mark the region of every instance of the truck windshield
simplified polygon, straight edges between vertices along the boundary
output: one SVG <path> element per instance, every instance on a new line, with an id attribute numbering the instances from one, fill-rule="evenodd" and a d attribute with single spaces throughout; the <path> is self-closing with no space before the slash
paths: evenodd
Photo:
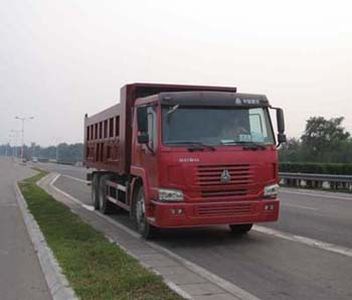
<path id="1" fill-rule="evenodd" d="M 187 144 L 191 142 L 202 143 L 208 145 L 240 145 L 253 143 L 262 145 L 270 144 L 274 144 L 273 134 L 269 118 L 268 110 L 262 107 L 250 108 L 217 108 L 212 107 L 206 108 L 173 106 L 175 107 L 163 107 L 162 111 L 163 119 L 163 143 L 168 145 Z"/>

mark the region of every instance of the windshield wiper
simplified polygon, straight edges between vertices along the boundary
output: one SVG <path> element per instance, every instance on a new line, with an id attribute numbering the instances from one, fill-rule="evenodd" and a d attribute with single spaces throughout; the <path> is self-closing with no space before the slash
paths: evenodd
<path id="1" fill-rule="evenodd" d="M 226 140 L 228 141 L 222 141 L 222 144 L 227 145 L 239 145 L 244 146 L 245 149 L 251 149 L 255 150 L 259 149 L 264 150 L 266 149 L 265 145 L 254 142 L 238 141 L 230 141 Z"/>
<path id="2" fill-rule="evenodd" d="M 201 150 L 205 148 L 207 148 L 215 152 L 216 148 L 210 145 L 202 143 L 203 142 L 191 141 L 173 141 L 175 142 L 170 142 L 166 144 L 183 144 L 192 146 L 194 147 L 189 147 L 188 150 L 193 151 L 197 150 Z"/>
<path id="3" fill-rule="evenodd" d="M 175 105 L 167 111 L 167 116 L 169 117 L 179 108 L 180 104 L 177 104 Z"/>

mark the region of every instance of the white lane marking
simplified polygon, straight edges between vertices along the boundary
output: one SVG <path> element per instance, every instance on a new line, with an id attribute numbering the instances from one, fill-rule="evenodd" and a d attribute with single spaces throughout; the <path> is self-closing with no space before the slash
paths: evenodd
<path id="1" fill-rule="evenodd" d="M 285 189 L 286 190 L 282 189 L 281 188 L 280 193 L 296 194 L 299 195 L 303 195 L 322 198 L 345 200 L 352 201 L 352 195 L 349 197 L 345 197 L 334 195 L 332 194 L 331 196 L 329 195 L 314 193 L 293 191 L 289 191 Z M 331 193 L 333 193 L 332 191 Z"/>
<path id="2" fill-rule="evenodd" d="M 62 174 L 57 173 L 53 178 L 49 184 L 49 185 L 53 186 L 53 185 L 58 179 L 61 175 Z M 43 179 L 38 182 L 39 183 L 40 182 L 41 183 Z"/>
<path id="3" fill-rule="evenodd" d="M 281 206 L 286 207 L 298 208 L 312 210 L 318 210 L 317 208 L 309 207 L 308 206 L 296 205 L 281 203 Z"/>
<path id="4" fill-rule="evenodd" d="M 86 184 L 90 183 L 90 181 L 84 180 L 77 177 L 72 176 L 64 174 L 62 174 L 62 176 L 78 181 Z"/>
<path id="5" fill-rule="evenodd" d="M 74 197 L 58 188 L 55 186 L 54 185 L 54 184 L 58 179 L 61 175 L 62 174 L 57 174 L 52 180 L 49 184 L 50 186 L 58 192 L 61 193 L 71 200 L 77 204 L 82 205 L 83 203 Z"/>
<path id="6" fill-rule="evenodd" d="M 350 248 L 344 247 L 314 239 L 296 235 L 291 234 L 273 229 L 266 227 L 254 225 L 253 230 L 276 237 L 284 239 L 295 242 L 298 242 L 305 245 L 321 249 L 327 251 L 340 254 L 345 256 L 352 257 L 352 249 Z"/>
<path id="7" fill-rule="evenodd" d="M 197 274 L 217 285 L 226 291 L 242 300 L 261 300 L 247 291 L 242 289 L 238 286 L 220 277 L 197 265 L 187 260 L 167 249 L 153 242 L 147 241 L 144 242 L 152 248 L 163 252 L 177 260 L 187 268 Z M 132 236 L 136 238 L 141 239 L 140 235 L 136 232 L 116 221 L 104 215 L 98 211 L 94 211 L 96 214 L 118 228 L 123 230 L 128 233 Z M 60 173 L 50 182 L 50 186 L 70 199 L 76 203 L 81 205 L 82 207 L 86 208 L 82 201 L 70 195 L 65 192 L 54 186 L 55 181 L 60 177 Z M 170 282 L 167 283 L 170 284 Z"/>
<path id="8" fill-rule="evenodd" d="M 82 203 L 82 206 L 86 209 L 92 211 L 96 210 L 95 209 L 94 206 L 88 205 Z"/>

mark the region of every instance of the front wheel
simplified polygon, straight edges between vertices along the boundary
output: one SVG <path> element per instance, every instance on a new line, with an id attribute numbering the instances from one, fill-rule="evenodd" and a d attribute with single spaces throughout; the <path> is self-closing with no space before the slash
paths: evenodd
<path id="1" fill-rule="evenodd" d="M 248 233 L 251 229 L 253 225 L 254 224 L 237 224 L 235 225 L 229 225 L 231 232 L 235 234 L 244 234 Z"/>
<path id="2" fill-rule="evenodd" d="M 145 200 L 144 195 L 144 191 L 143 187 L 140 187 L 137 193 L 136 200 L 135 198 L 134 204 L 135 220 L 138 232 L 140 233 L 143 238 L 147 239 L 151 238 L 156 235 L 157 228 L 152 225 L 148 223 L 146 215 Z"/>

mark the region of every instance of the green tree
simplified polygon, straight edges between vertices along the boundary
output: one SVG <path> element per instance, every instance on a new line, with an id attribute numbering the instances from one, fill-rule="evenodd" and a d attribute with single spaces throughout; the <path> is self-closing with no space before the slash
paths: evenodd
<path id="1" fill-rule="evenodd" d="M 305 131 L 301 138 L 302 144 L 303 160 L 310 161 L 322 161 L 329 162 L 332 160 L 331 154 L 339 150 L 343 147 L 344 143 L 348 143 L 350 135 L 341 124 L 343 123 L 344 117 L 332 118 L 328 120 L 323 117 L 319 116 L 320 117 L 312 117 L 307 120 Z"/>
<path id="2" fill-rule="evenodd" d="M 289 162 L 297 162 L 302 160 L 301 142 L 299 139 L 295 138 L 289 138 L 286 143 L 282 144 L 280 148 L 279 153 L 280 161 Z"/>

